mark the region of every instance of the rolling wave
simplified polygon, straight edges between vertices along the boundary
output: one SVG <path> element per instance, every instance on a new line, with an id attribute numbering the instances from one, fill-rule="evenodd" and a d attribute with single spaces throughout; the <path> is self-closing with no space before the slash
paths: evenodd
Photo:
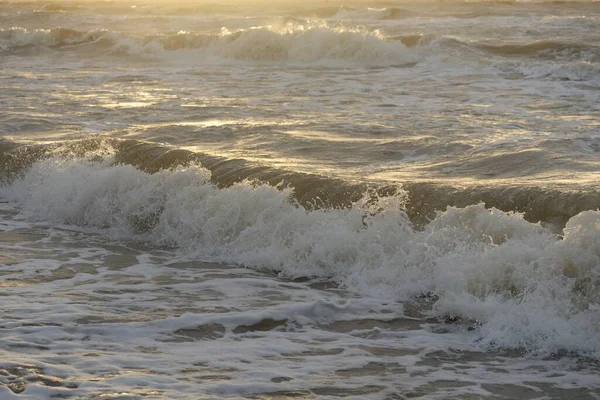
<path id="1" fill-rule="evenodd" d="M 148 173 L 152 173 L 192 164 L 199 164 L 210 173 L 212 182 L 223 189 L 245 180 L 258 181 L 274 187 L 293 187 L 292 196 L 297 203 L 308 208 L 347 208 L 364 197 L 367 192 L 374 198 L 394 194 L 401 187 L 405 202 L 404 208 L 411 220 L 418 225 L 426 224 L 435 217 L 436 212 L 449 206 L 464 207 L 481 202 L 504 211 L 522 213 L 525 219 L 532 222 L 544 221 L 562 226 L 572 217 L 584 211 L 600 208 L 600 192 L 593 190 L 560 190 L 534 186 L 496 185 L 492 186 L 474 185 L 468 187 L 429 182 L 401 182 L 397 185 L 355 182 L 312 174 L 301 173 L 254 163 L 241 159 L 232 159 L 160 145 L 155 143 L 135 140 L 97 139 L 68 142 L 64 145 L 40 144 L 33 145 L 7 140 L 0 141 L 0 175 L 6 183 L 18 178 L 32 164 L 42 159 L 55 156 L 91 157 L 107 153 L 115 163 L 129 165 Z"/>
<path id="2" fill-rule="evenodd" d="M 110 53 L 122 53 L 134 56 L 165 57 L 165 53 L 180 50 L 194 51 L 205 57 L 263 62 L 308 62 L 333 61 L 352 62 L 364 65 L 402 65 L 415 62 L 415 57 L 402 43 L 389 41 L 378 31 L 371 32 L 357 29 L 332 28 L 325 25 L 295 25 L 289 24 L 282 28 L 261 27 L 231 32 L 225 29 L 216 34 L 201 34 L 186 32 L 159 35 L 131 36 L 117 32 L 105 30 L 80 31 L 64 28 L 27 30 L 23 28 L 0 29 L 0 50 L 8 52 L 17 51 L 25 47 L 38 46 L 59 49 L 85 45 L 101 47 Z"/>
<path id="3" fill-rule="evenodd" d="M 590 44 L 553 40 L 538 41 L 527 43 L 495 44 L 466 41 L 458 38 L 419 33 L 385 37 L 381 32 L 331 27 L 325 24 L 308 24 L 289 23 L 281 27 L 262 27 L 233 31 L 222 29 L 219 33 L 207 34 L 184 32 L 138 36 L 107 30 L 80 31 L 66 28 L 40 29 L 30 30 L 17 27 L 0 30 L 0 52 L 11 54 L 30 48 L 64 51 L 77 51 L 87 48 L 86 56 L 120 55 L 161 60 L 173 60 L 172 51 L 184 52 L 178 59 L 199 62 L 215 62 L 231 60 L 250 62 L 308 63 L 320 65 L 369 66 L 383 67 L 412 65 L 428 57 L 453 56 L 454 63 L 490 62 L 489 55 L 499 58 L 492 64 L 500 67 L 502 60 L 523 60 L 513 69 L 526 76 L 573 80 L 597 80 L 600 55 L 600 47 Z M 440 68 L 446 64 L 440 62 Z"/>
<path id="4" fill-rule="evenodd" d="M 519 213 L 505 212 L 479 204 L 458 208 L 448 206 L 420 229 L 415 229 L 405 210 L 411 196 L 401 190 L 385 195 L 362 196 L 345 208 L 306 208 L 293 199 L 293 189 L 240 180 L 246 168 L 226 160 L 133 141 L 88 141 L 65 147 L 24 146 L 14 142 L 1 142 L 3 175 L 11 164 L 10 158 L 24 167 L 0 191 L 0 198 L 18 205 L 27 220 L 73 225 L 90 228 L 120 240 L 139 240 L 153 245 L 175 247 L 196 257 L 277 271 L 287 277 L 314 277 L 330 279 L 351 291 L 365 295 L 398 299 L 406 299 L 424 294 L 435 300 L 431 316 L 469 319 L 477 326 L 481 344 L 494 348 L 515 348 L 548 353 L 567 350 L 600 358 L 600 342 L 598 321 L 600 246 L 600 211 L 584 211 L 570 218 L 560 237 L 538 224 L 527 222 Z M 245 174 L 247 178 L 278 179 L 273 170 L 256 168 Z M 318 177 L 289 175 L 290 181 L 316 183 Z M 228 185 L 215 185 L 220 179 L 238 182 Z M 208 165 L 209 170 L 195 162 L 199 157 Z M 321 177 L 324 188 L 334 184 Z M 143 167 L 146 171 L 134 167 L 126 162 Z"/>

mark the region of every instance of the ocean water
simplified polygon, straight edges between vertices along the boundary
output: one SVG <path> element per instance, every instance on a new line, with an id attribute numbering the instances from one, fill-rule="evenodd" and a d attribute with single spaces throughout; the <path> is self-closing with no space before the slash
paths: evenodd
<path id="1" fill-rule="evenodd" d="M 391 1 L 104 1 L 0 0 L 0 399 L 410 399 L 599 399 L 600 393 L 600 3 L 592 1 L 409 2 Z"/>

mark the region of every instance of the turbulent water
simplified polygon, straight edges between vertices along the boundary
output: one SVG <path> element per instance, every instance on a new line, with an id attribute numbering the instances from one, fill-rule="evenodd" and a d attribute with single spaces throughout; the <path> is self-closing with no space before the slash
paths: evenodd
<path id="1" fill-rule="evenodd" d="M 541 2 L 247 1 L 0 1 L 0 398 L 136 399 L 140 398 L 357 399 L 596 399 L 600 397 L 600 9 L 600 2 Z"/>

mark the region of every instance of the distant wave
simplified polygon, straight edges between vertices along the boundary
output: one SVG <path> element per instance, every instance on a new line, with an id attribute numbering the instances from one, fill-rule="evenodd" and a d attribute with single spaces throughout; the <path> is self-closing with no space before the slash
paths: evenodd
<path id="1" fill-rule="evenodd" d="M 226 30 L 213 34 L 201 34 L 186 32 L 158 35 L 132 36 L 108 30 L 81 31 L 63 28 L 29 30 L 21 28 L 0 29 L 0 53 L 32 55 L 39 54 L 39 48 L 55 51 L 83 51 L 85 57 L 97 57 L 108 55 L 167 61 L 173 59 L 187 63 L 226 63 L 230 62 L 308 64 L 325 67 L 385 67 L 408 66 L 429 59 L 441 68 L 455 68 L 480 62 L 498 68 L 499 73 L 506 72 L 517 73 L 527 78 L 593 82 L 600 85 L 600 46 L 556 40 L 549 40 L 518 44 L 494 44 L 473 42 L 451 37 L 439 37 L 429 34 L 411 34 L 387 37 L 376 31 L 372 32 L 332 28 L 325 25 L 304 25 L 293 23 L 280 28 L 264 27 L 230 32 Z M 172 57 L 172 52 L 182 52 L 176 57 Z"/>
<path id="2" fill-rule="evenodd" d="M 357 8 L 346 6 L 326 6 L 322 7 L 313 8 L 306 10 L 299 10 L 291 15 L 301 17 L 319 18 L 324 19 L 331 18 L 339 13 L 346 12 L 353 12 L 358 10 Z"/>
<path id="3" fill-rule="evenodd" d="M 513 348 L 550 353 L 569 351 L 600 358 L 599 320 L 600 211 L 579 211 L 573 199 L 556 197 L 548 202 L 535 204 L 530 190 L 521 196 L 533 208 L 569 207 L 573 213 L 560 237 L 538 224 L 527 222 L 521 215 L 475 204 L 464 207 L 446 207 L 417 230 L 404 210 L 412 202 L 410 188 L 377 194 L 366 192 L 344 208 L 309 208 L 297 203 L 291 188 L 240 180 L 245 177 L 277 182 L 282 172 L 221 159 L 134 141 L 87 141 L 64 147 L 24 146 L 14 142 L 2 142 L 0 161 L 4 177 L 11 160 L 24 165 L 11 182 L 0 188 L 0 198 L 15 203 L 28 220 L 85 227 L 121 240 L 138 240 L 152 245 L 176 247 L 190 256 L 276 271 L 287 277 L 316 277 L 329 279 L 356 293 L 399 300 L 424 295 L 434 300 L 432 316 L 459 318 L 474 321 L 482 345 L 497 348 Z M 332 181 L 309 175 L 288 175 L 300 189 L 319 195 Z M 517 202 L 518 193 L 509 188 L 495 194 Z M 441 193 L 433 191 L 419 200 L 436 202 Z M 599 205 L 597 192 L 595 202 L 587 205 L 594 208 Z M 232 184 L 214 184 L 224 179 Z M 203 158 L 201 167 L 194 159 Z"/>
<path id="4" fill-rule="evenodd" d="M 179 2 L 167 3 L 131 4 L 112 1 L 98 2 L 78 2 L 37 0 L 29 1 L 20 1 L 16 0 L 10 2 L 16 7 L 21 7 L 25 12 L 50 13 L 91 13 L 111 15 L 141 15 L 160 16 L 211 15 L 219 14 L 226 15 L 242 14 L 248 10 L 247 5 L 234 2 L 227 3 L 207 2 L 203 4 L 186 4 Z M 350 5 L 326 5 L 320 6 L 306 5 L 282 7 L 280 11 L 290 16 L 322 19 L 397 20 L 419 16 L 436 15 L 436 10 L 429 7 L 411 7 L 414 9 L 387 6 L 382 2 L 380 6 L 362 7 L 356 4 Z M 594 0 L 452 0 L 448 1 L 463 5 L 467 3 L 472 4 L 482 3 L 492 5 L 497 4 L 504 5 L 540 4 L 565 5 L 594 3 Z M 447 15 L 451 15 L 459 18 L 477 18 L 483 16 L 505 15 L 505 10 L 478 9 L 471 12 L 465 10 L 449 11 Z M 253 7 L 254 12 L 272 15 L 274 10 L 268 7 Z M 438 0 L 429 0 L 423 3 L 437 4 Z"/>
<path id="5" fill-rule="evenodd" d="M 396 7 L 382 8 L 360 8 L 348 6 L 331 6 L 327 7 L 322 7 L 306 10 L 301 10 L 292 15 L 296 16 L 325 19 L 355 19 L 359 20 L 363 19 L 382 20 L 390 20 L 408 18 L 419 14 L 417 12 Z"/>
<path id="6" fill-rule="evenodd" d="M 211 3 L 186 6 L 180 3 L 171 4 L 132 4 L 109 1 L 97 2 L 73 2 L 51 1 L 42 0 L 40 1 L 13 1 L 12 3 L 23 8 L 23 12 L 30 12 L 42 14 L 63 13 L 92 13 L 108 15 L 150 15 L 154 16 L 165 15 L 182 15 L 230 13 L 236 9 L 231 5 Z"/>
<path id="7" fill-rule="evenodd" d="M 263 62 L 316 62 L 339 61 L 352 62 L 364 65 L 402 65 L 414 62 L 416 57 L 401 43 L 389 41 L 380 33 L 354 29 L 331 28 L 325 25 L 306 25 L 289 24 L 281 28 L 263 27 L 230 32 L 224 29 L 219 34 L 198 34 L 187 32 L 161 35 L 131 36 L 107 30 L 80 31 L 63 28 L 29 30 L 21 28 L 0 29 L 0 51 L 17 51 L 28 46 L 41 46 L 51 48 L 71 48 L 75 46 L 88 45 L 102 46 L 109 53 L 123 53 L 134 56 L 164 57 L 164 53 L 177 50 L 191 50 L 207 57 Z"/>
<path id="8" fill-rule="evenodd" d="M 496 45 L 483 43 L 478 43 L 474 45 L 478 48 L 492 54 L 507 56 L 535 56 L 552 58 L 558 53 L 562 53 L 561 56 L 567 55 L 564 53 L 575 54 L 573 53 L 592 52 L 600 54 L 600 46 L 580 43 L 574 43 L 556 40 L 541 40 L 535 42 L 520 44 L 500 44 Z"/>
<path id="9" fill-rule="evenodd" d="M 36 29 L 31 30 L 19 27 L 4 29 L 0 29 L 0 50 L 5 51 L 12 51 L 29 46 L 62 47 L 96 42 L 103 39 L 109 43 L 114 40 L 115 34 L 105 30 L 80 31 L 68 28 Z"/>
<path id="10" fill-rule="evenodd" d="M 71 12 L 81 10 L 85 8 L 85 4 L 78 4 L 74 2 L 68 2 L 70 3 L 62 2 L 33 1 L 29 3 L 21 2 L 14 2 L 17 4 L 27 4 L 37 6 L 34 10 L 36 12 Z"/>
<path id="11" fill-rule="evenodd" d="M 145 15 L 202 15 L 221 14 L 236 15 L 236 7 L 233 3 L 228 5 L 211 3 L 185 6 L 181 4 L 139 5 L 125 5 L 111 2 L 86 4 L 82 3 L 64 3 L 58 2 L 52 3 L 42 2 L 20 3 L 25 5 L 29 4 L 36 6 L 32 11 L 45 13 L 60 12 L 92 12 L 104 14 Z M 310 8 L 290 8 L 290 16 L 322 19 L 339 18 L 374 19 L 378 20 L 399 19 L 417 15 L 415 11 L 396 7 L 380 8 L 362 8 L 344 5 L 335 5 Z"/>
<path id="12" fill-rule="evenodd" d="M 86 49 L 91 46 L 102 51 L 87 53 L 97 55 L 110 54 L 162 59 L 171 59 L 170 52 L 183 51 L 196 60 L 230 60 L 254 62 L 340 63 L 368 66 L 399 66 L 412 64 L 430 55 L 437 57 L 444 54 L 458 56 L 457 60 L 468 62 L 475 56 L 487 61 L 486 54 L 504 58 L 521 58 L 549 62 L 543 69 L 548 73 L 543 73 L 537 64 L 525 75 L 554 77 L 558 79 L 577 77 L 581 80 L 594 79 L 600 59 L 600 46 L 556 40 L 546 40 L 527 43 L 492 44 L 422 33 L 386 37 L 381 32 L 331 27 L 325 24 L 311 24 L 289 23 L 281 27 L 259 27 L 245 30 L 229 31 L 225 29 L 218 33 L 208 34 L 184 32 L 138 36 L 107 30 L 80 31 L 66 28 L 40 29 L 32 30 L 17 27 L 0 30 L 0 52 L 18 52 L 31 47 L 64 50 Z M 568 60 L 568 74 L 563 67 L 556 67 L 555 61 L 563 64 Z M 463 53 L 470 57 L 461 58 Z M 530 67 L 523 65 L 524 70 Z"/>
<path id="13" fill-rule="evenodd" d="M 497 68 L 500 73 L 505 72 L 518 73 L 529 78 L 546 78 L 558 80 L 581 81 L 600 81 L 600 46 L 591 44 L 565 42 L 549 40 L 518 44 L 494 44 L 474 42 L 452 37 L 436 37 L 432 35 L 410 35 L 393 37 L 409 47 L 419 47 L 428 51 L 421 53 L 423 57 L 431 57 L 438 60 L 439 65 L 448 64 L 447 58 L 452 57 L 450 63 L 463 63 L 467 64 L 479 62 Z"/>
<path id="14" fill-rule="evenodd" d="M 455 49 L 455 51 L 476 51 L 490 55 L 506 57 L 512 57 L 533 58 L 543 60 L 565 59 L 571 57 L 581 58 L 583 57 L 600 59 L 600 46 L 595 44 L 580 43 L 558 40 L 540 40 L 531 42 L 519 43 L 501 43 L 497 44 L 467 40 L 460 38 L 447 36 L 437 37 L 430 35 L 422 35 L 418 44 L 426 44 L 435 42 L 437 47 L 448 50 Z"/>

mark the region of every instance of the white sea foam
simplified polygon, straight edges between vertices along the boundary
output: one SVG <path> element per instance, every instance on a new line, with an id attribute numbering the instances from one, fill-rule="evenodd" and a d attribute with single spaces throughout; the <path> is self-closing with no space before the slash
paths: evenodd
<path id="1" fill-rule="evenodd" d="M 195 257 L 275 270 L 289 277 L 310 276 L 328 278 L 361 295 L 399 299 L 430 292 L 438 297 L 433 313 L 439 316 L 456 316 L 480 323 L 480 344 L 547 352 L 566 350 L 600 357 L 600 319 L 597 296 L 600 268 L 600 212 L 589 211 L 571 218 L 561 239 L 537 224 L 526 222 L 520 215 L 487 209 L 481 204 L 460 209 L 448 208 L 421 231 L 413 230 L 398 198 L 381 198 L 376 205 L 357 204 L 348 210 L 306 210 L 291 201 L 290 191 L 258 184 L 242 183 L 221 190 L 209 182 L 209 172 L 197 166 L 148 174 L 127 166 L 73 159 L 54 159 L 36 162 L 24 177 L 1 191 L 2 197 L 19 205 L 28 219 L 95 228 L 112 237 L 139 240 L 158 245 L 174 246 Z"/>

